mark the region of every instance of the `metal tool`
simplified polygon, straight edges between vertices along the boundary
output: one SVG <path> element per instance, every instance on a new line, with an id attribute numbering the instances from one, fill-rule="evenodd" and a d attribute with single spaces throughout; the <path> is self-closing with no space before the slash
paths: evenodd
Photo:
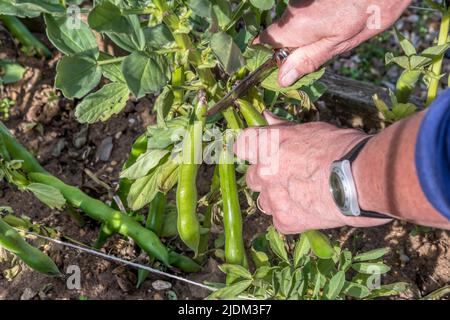
<path id="1" fill-rule="evenodd" d="M 276 49 L 273 55 L 270 59 L 265 62 L 255 70 L 249 74 L 241 81 L 229 92 L 218 102 L 210 109 L 206 113 L 207 116 L 211 116 L 222 111 L 227 108 L 233 105 L 234 101 L 246 93 L 248 89 L 256 85 L 265 79 L 276 66 L 280 67 L 288 57 L 290 50 L 286 48 L 281 49 Z"/>

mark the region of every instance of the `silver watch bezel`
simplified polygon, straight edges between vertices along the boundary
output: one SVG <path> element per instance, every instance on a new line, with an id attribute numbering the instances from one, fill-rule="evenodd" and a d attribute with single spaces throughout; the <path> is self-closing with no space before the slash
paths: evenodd
<path id="1" fill-rule="evenodd" d="M 331 183 L 329 183 L 330 192 L 334 202 L 340 210 L 343 215 L 357 217 L 361 215 L 360 207 L 359 206 L 356 188 L 354 181 L 353 176 L 351 169 L 351 164 L 349 160 L 344 160 L 340 161 L 336 161 L 332 163 L 330 173 L 330 178 L 333 173 L 338 176 L 342 185 L 344 189 L 343 192 L 345 200 L 343 206 L 339 205 L 334 197 Z"/>

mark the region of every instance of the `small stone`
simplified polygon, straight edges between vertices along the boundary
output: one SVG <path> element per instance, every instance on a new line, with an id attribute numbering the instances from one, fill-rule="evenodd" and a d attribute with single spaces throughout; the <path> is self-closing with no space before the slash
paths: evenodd
<path id="1" fill-rule="evenodd" d="M 36 295 L 38 293 L 30 288 L 26 288 L 23 292 L 20 298 L 20 300 L 30 300 L 34 298 Z"/>
<path id="2" fill-rule="evenodd" d="M 157 291 L 153 296 L 153 300 L 164 300 L 163 296 L 159 293 Z"/>
<path id="3" fill-rule="evenodd" d="M 66 145 L 66 140 L 63 138 L 62 138 L 58 140 L 52 151 L 52 156 L 55 157 L 59 157 L 64 149 Z"/>
<path id="4" fill-rule="evenodd" d="M 136 119 L 130 117 L 129 119 L 128 117 L 128 121 L 130 125 L 134 125 L 136 123 Z"/>
<path id="5" fill-rule="evenodd" d="M 88 126 L 83 126 L 78 132 L 74 134 L 73 139 L 73 144 L 75 147 L 75 148 L 79 149 L 86 144 L 87 140 Z"/>
<path id="6" fill-rule="evenodd" d="M 158 291 L 167 290 L 171 288 L 172 286 L 173 285 L 169 282 L 161 280 L 157 280 L 153 282 L 152 285 L 153 288 Z"/>
<path id="7" fill-rule="evenodd" d="M 113 138 L 109 136 L 109 137 L 104 138 L 101 143 L 96 152 L 96 159 L 99 160 L 106 162 L 108 161 L 111 155 L 113 147 Z"/>

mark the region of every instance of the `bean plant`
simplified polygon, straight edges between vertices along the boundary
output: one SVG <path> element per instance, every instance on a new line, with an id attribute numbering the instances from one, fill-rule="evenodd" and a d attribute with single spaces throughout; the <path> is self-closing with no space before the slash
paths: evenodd
<path id="1" fill-rule="evenodd" d="M 0 140 L 1 168 L 4 178 L 24 191 L 32 193 L 40 200 L 56 210 L 64 207 L 79 209 L 102 224 L 95 246 L 100 248 L 113 233 L 131 238 L 149 257 L 149 264 L 158 261 L 161 268 L 176 268 L 185 272 L 198 272 L 210 249 L 212 228 L 222 228 L 225 236 L 223 270 L 227 275 L 227 282 L 211 298 L 225 298 L 248 294 L 258 298 L 330 299 L 347 297 L 366 298 L 377 295 L 366 287 L 364 276 L 348 278 L 347 272 L 351 268 L 364 275 L 366 260 L 379 266 L 384 250 L 369 253 L 363 258 L 331 244 L 321 232 L 312 231 L 302 234 L 295 247 L 293 258 L 289 258 L 282 237 L 271 228 L 267 234 L 271 252 L 253 247 L 246 251 L 243 232 L 244 213 L 253 211 L 256 195 L 247 189 L 243 177 L 248 164 L 235 160 L 230 150 L 236 133 L 246 127 L 268 125 L 261 112 L 266 109 L 293 121 L 300 111 L 310 109 L 326 88 L 317 81 L 324 73 L 324 68 L 305 76 L 289 87 L 283 88 L 278 85 L 276 68 L 257 86 L 252 88 L 227 109 L 216 115 L 206 117 L 206 112 L 250 72 L 272 57 L 274 51 L 267 46 L 251 44 L 254 37 L 284 11 L 287 0 L 246 0 L 240 1 L 210 0 L 96 0 L 89 6 L 79 6 L 82 1 L 33 0 L 0 0 L 0 14 L 25 18 L 42 16 L 45 22 L 47 38 L 62 55 L 56 67 L 55 87 L 68 99 L 80 99 L 74 112 L 78 122 L 88 124 L 105 121 L 123 111 L 128 100 L 136 101 L 151 94 L 156 98 L 152 112 L 156 115 L 156 123 L 149 126 L 133 143 L 129 156 L 122 169 L 114 203 L 110 206 L 65 183 L 45 170 L 27 150 L 15 139 L 4 125 L 0 124 Z M 199 196 L 197 188 L 197 176 L 201 166 L 211 167 L 210 192 Z M 97 36 L 114 43 L 117 54 L 100 51 Z M 171 238 L 176 235 L 184 244 L 183 255 Z M 145 280 L 146 272 L 140 271 L 139 283 Z M 147 210 L 145 224 L 138 217 Z"/>

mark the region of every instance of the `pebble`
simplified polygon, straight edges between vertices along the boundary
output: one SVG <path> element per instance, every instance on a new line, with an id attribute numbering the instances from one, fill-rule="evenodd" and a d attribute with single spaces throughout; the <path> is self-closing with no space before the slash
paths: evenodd
<path id="1" fill-rule="evenodd" d="M 153 288 L 158 291 L 167 290 L 171 288 L 172 286 L 173 285 L 169 282 L 161 280 L 157 280 L 153 282 L 152 285 Z"/>
<path id="2" fill-rule="evenodd" d="M 20 300 L 30 300 L 34 298 L 36 295 L 38 293 L 30 288 L 25 288 L 25 289 L 22 294 L 20 298 Z"/>
<path id="3" fill-rule="evenodd" d="M 106 162 L 108 161 L 111 155 L 113 147 L 113 138 L 109 136 L 105 138 L 104 138 L 101 143 L 96 152 L 96 159 Z"/>

